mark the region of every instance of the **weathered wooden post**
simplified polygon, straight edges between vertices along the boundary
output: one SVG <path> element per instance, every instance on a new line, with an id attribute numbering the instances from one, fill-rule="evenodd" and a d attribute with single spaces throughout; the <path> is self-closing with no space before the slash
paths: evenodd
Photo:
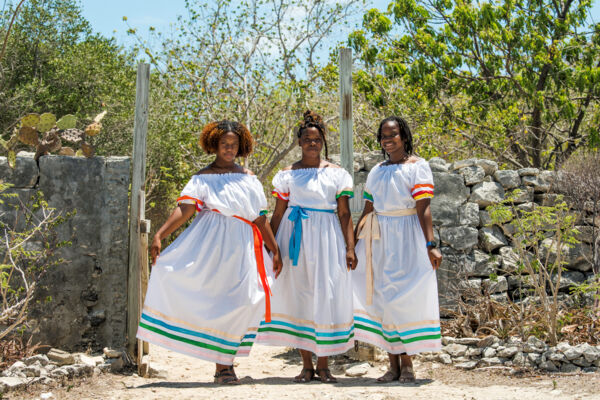
<path id="1" fill-rule="evenodd" d="M 353 157 L 353 142 L 352 119 L 352 50 L 348 48 L 341 48 L 339 57 L 340 91 L 340 150 L 342 167 L 346 169 L 354 178 Z"/>
<path id="2" fill-rule="evenodd" d="M 144 195 L 145 191 L 146 143 L 148 121 L 150 64 L 140 63 L 137 70 L 135 115 L 134 130 L 130 209 L 129 244 L 128 287 L 127 342 L 127 351 L 133 360 L 141 357 L 143 345 L 136 340 L 136 333 L 139 322 L 142 304 L 142 272 L 147 266 L 147 254 L 142 254 L 143 238 L 142 234 L 143 228 L 149 227 L 144 218 L 145 199 Z M 146 250 L 147 248 L 147 232 L 146 234 Z M 142 264 L 145 259 L 146 264 Z"/>

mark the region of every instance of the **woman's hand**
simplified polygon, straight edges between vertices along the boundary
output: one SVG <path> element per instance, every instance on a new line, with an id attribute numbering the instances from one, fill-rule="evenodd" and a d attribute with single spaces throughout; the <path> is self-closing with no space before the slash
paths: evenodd
<path id="1" fill-rule="evenodd" d="M 431 247 L 428 247 L 428 254 L 429 258 L 434 270 L 438 270 L 442 260 L 442 255 L 439 249 Z"/>
<path id="2" fill-rule="evenodd" d="M 273 256 L 273 270 L 275 274 L 275 278 L 277 278 L 280 274 L 281 273 L 283 264 L 279 252 L 276 252 Z"/>
<path id="3" fill-rule="evenodd" d="M 161 250 L 161 240 L 159 235 L 158 234 L 154 236 L 151 246 L 150 251 L 152 264 L 153 266 L 155 265 Z"/>
<path id="4" fill-rule="evenodd" d="M 354 248 L 350 249 L 347 249 L 346 254 L 346 259 L 347 269 L 349 270 L 353 270 L 356 268 L 357 264 L 357 257 Z"/>

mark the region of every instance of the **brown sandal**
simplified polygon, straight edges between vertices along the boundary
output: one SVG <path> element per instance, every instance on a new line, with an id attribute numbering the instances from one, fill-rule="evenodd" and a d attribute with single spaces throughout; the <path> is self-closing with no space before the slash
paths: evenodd
<path id="1" fill-rule="evenodd" d="M 387 372 L 376 380 L 379 383 L 388 383 L 396 380 L 400 377 L 400 373 L 394 373 L 393 371 L 389 370 Z"/>
<path id="2" fill-rule="evenodd" d="M 328 368 L 325 368 L 321 369 L 317 369 L 316 372 L 317 376 L 318 376 L 322 383 L 336 383 L 338 382 L 336 378 L 332 375 L 330 369 Z"/>
<path id="3" fill-rule="evenodd" d="M 225 385 L 236 385 L 241 384 L 235 373 L 232 366 L 221 370 L 215 373 L 214 378 L 214 383 Z"/>
<path id="4" fill-rule="evenodd" d="M 311 368 L 303 368 L 301 372 L 298 376 L 294 377 L 293 381 L 299 383 L 307 383 L 311 381 L 314 377 L 315 373 L 315 370 Z"/>
<path id="5" fill-rule="evenodd" d="M 402 383 L 410 383 L 415 382 L 416 379 L 414 371 L 412 367 L 413 366 L 408 366 L 404 367 L 401 367 L 400 374 L 398 378 L 398 380 Z"/>

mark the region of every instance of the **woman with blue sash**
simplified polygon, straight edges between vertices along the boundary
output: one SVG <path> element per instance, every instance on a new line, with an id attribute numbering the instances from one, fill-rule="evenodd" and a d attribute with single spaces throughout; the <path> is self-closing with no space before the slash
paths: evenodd
<path id="1" fill-rule="evenodd" d="M 336 382 L 328 367 L 328 356 L 345 352 L 354 345 L 351 269 L 355 269 L 356 261 L 352 222 L 348 199 L 353 196 L 353 181 L 347 171 L 320 158 L 321 151 L 324 146 L 327 158 L 326 128 L 320 116 L 307 110 L 297 132 L 302 159 L 278 172 L 273 179 L 273 195 L 277 198 L 275 210 L 270 223 L 279 245 L 284 267 L 273 292 L 271 322 L 261 322 L 256 341 L 264 344 L 299 348 L 303 361 L 303 370 L 295 378 L 295 382 L 310 382 L 315 376 L 325 383 Z M 311 360 L 313 352 L 317 357 L 316 371 Z"/>

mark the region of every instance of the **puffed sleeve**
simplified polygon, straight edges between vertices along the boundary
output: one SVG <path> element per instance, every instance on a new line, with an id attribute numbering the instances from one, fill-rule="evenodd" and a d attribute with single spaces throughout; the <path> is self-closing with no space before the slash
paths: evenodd
<path id="1" fill-rule="evenodd" d="M 337 186 L 336 199 L 337 199 L 343 196 L 347 196 L 351 198 L 354 196 L 353 187 L 353 181 L 351 175 L 344 169 L 340 168 L 341 172 L 337 174 L 336 185 Z"/>
<path id="2" fill-rule="evenodd" d="M 417 201 L 422 199 L 429 198 L 433 198 L 434 194 L 434 189 L 433 176 L 429 164 L 424 160 L 423 160 L 416 163 L 415 168 L 413 179 L 413 185 L 411 189 L 412 197 Z"/>
<path id="3" fill-rule="evenodd" d="M 287 175 L 284 171 L 279 171 L 274 177 L 272 181 L 273 188 L 272 193 L 273 196 L 285 201 L 289 201 L 289 187 L 287 179 L 286 180 Z"/>
<path id="4" fill-rule="evenodd" d="M 204 186 L 201 182 L 199 176 L 195 175 L 188 182 L 182 191 L 177 201 L 178 204 L 195 204 L 197 211 L 201 211 L 202 207 L 204 203 Z"/>
<path id="5" fill-rule="evenodd" d="M 377 165 L 369 172 L 363 191 L 363 199 L 372 203 L 374 202 L 372 192 L 370 188 L 373 177 L 378 167 L 378 165 Z"/>

